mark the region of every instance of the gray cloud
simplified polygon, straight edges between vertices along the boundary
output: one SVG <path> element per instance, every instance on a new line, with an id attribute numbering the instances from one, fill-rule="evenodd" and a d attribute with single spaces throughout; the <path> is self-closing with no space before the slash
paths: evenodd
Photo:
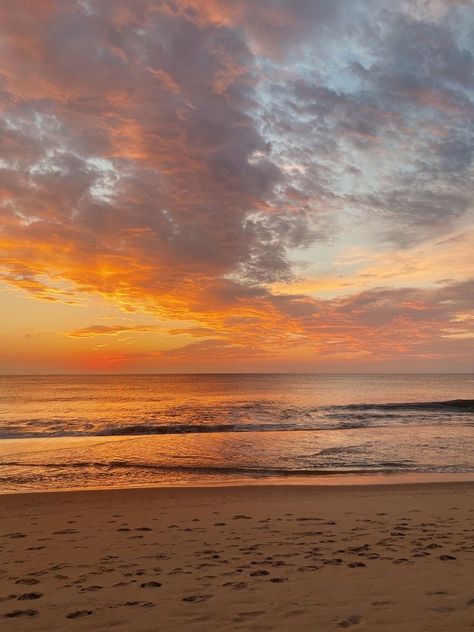
<path id="1" fill-rule="evenodd" d="M 316 73 L 295 64 L 292 78 L 281 80 L 276 72 L 271 90 L 274 101 L 267 110 L 266 131 L 272 137 L 284 136 L 280 147 L 281 162 L 300 164 L 305 172 L 292 177 L 292 184 L 303 193 L 315 198 L 335 215 L 346 206 L 367 213 L 375 227 L 375 233 L 404 246 L 413 244 L 444 230 L 472 208 L 473 179 L 472 166 L 474 139 L 474 98 L 472 38 L 466 37 L 465 17 L 469 15 L 469 6 L 451 3 L 439 3 L 422 19 L 402 12 L 391 4 L 365 5 L 353 2 L 347 16 L 348 22 L 341 26 L 337 46 L 312 42 Z M 318 67 L 318 55 L 324 55 L 325 63 Z"/>

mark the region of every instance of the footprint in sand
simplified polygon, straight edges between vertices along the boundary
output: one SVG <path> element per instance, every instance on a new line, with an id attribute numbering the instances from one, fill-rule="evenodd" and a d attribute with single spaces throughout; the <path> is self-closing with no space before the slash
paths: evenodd
<path id="1" fill-rule="evenodd" d="M 36 546 L 34 547 L 30 547 L 26 548 L 26 551 L 33 551 L 42 550 L 47 547 L 43 546 Z"/>
<path id="2" fill-rule="evenodd" d="M 80 617 L 88 616 L 93 614 L 93 611 L 87 610 L 82 610 L 78 611 L 72 612 L 66 615 L 66 618 L 71 619 L 82 618 Z"/>
<path id="3" fill-rule="evenodd" d="M 206 601 L 212 597 L 212 595 L 190 595 L 192 596 L 187 596 L 182 598 L 182 601 L 194 603 Z"/>
<path id="4" fill-rule="evenodd" d="M 443 614 L 445 614 L 450 613 L 455 611 L 455 608 L 449 606 L 441 605 L 442 606 L 437 606 L 431 609 L 433 612 L 437 612 Z"/>
<path id="5" fill-rule="evenodd" d="M 8 537 L 14 539 L 18 539 L 27 537 L 26 536 L 26 534 L 17 532 L 16 533 L 12 533 L 6 534 L 2 537 Z"/>
<path id="6" fill-rule="evenodd" d="M 30 592 L 32 593 L 27 593 L 23 594 L 18 597 L 18 600 L 33 600 L 41 598 L 43 595 L 43 593 L 37 592 Z"/>
<path id="7" fill-rule="evenodd" d="M 38 611 L 30 609 L 26 609 L 24 610 L 15 610 L 4 615 L 5 618 L 13 618 L 25 616 L 32 617 L 36 616 L 40 613 Z"/>
<path id="8" fill-rule="evenodd" d="M 361 619 L 361 617 L 357 615 L 353 615 L 351 616 L 345 617 L 341 619 L 336 622 L 337 626 L 341 628 L 345 628 L 350 627 L 359 623 Z"/>
<path id="9" fill-rule="evenodd" d="M 81 588 L 80 587 L 80 592 L 95 592 L 103 589 L 103 586 L 95 585 L 90 586 Z"/>

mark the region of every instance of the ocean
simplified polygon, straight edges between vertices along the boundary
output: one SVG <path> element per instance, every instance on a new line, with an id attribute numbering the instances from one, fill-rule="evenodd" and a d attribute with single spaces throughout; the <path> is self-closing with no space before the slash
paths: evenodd
<path id="1" fill-rule="evenodd" d="M 248 374 L 211 374 L 201 375 L 0 376 L 0 492 L 90 488 L 246 483 L 268 481 L 329 480 L 349 477 L 442 474 L 474 476 L 474 374 L 385 375 Z"/>

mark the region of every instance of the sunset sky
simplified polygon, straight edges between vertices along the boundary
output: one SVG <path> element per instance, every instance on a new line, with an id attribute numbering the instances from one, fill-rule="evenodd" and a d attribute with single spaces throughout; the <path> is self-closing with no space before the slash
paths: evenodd
<path id="1" fill-rule="evenodd" d="M 24 0 L 0 4 L 0 373 L 284 371 L 359 372 L 474 371 L 474 34 L 474 4 L 469 0 Z"/>

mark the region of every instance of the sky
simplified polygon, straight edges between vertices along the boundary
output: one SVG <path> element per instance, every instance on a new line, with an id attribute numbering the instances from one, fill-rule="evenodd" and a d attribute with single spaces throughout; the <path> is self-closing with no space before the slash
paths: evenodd
<path id="1" fill-rule="evenodd" d="M 26 0 L 0 3 L 0 373 L 295 372 L 474 372 L 474 3 L 468 0 L 101 0 Z"/>

